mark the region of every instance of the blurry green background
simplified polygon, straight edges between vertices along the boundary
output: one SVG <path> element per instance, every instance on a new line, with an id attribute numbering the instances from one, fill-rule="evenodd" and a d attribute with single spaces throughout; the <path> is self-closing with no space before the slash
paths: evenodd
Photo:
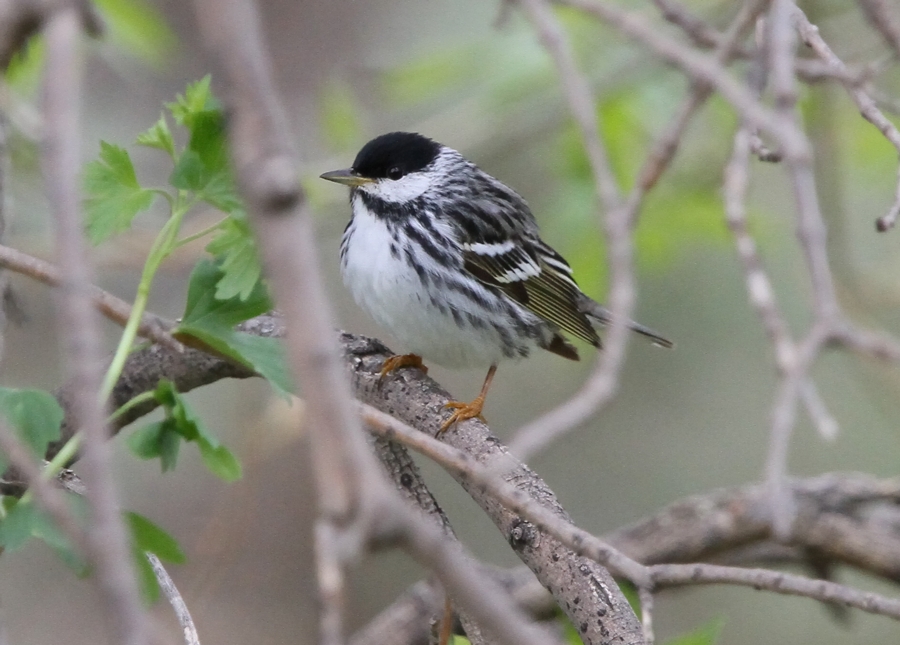
<path id="1" fill-rule="evenodd" d="M 336 248 L 349 215 L 345 190 L 315 179 L 321 172 L 349 165 L 359 147 L 376 134 L 397 129 L 418 131 L 452 146 L 516 189 L 531 203 L 547 241 L 569 259 L 584 290 L 601 299 L 607 284 L 599 214 L 586 162 L 548 59 L 523 21 L 514 12 L 497 27 L 498 3 L 400 0 L 261 2 L 278 85 L 287 104 L 317 222 L 322 265 L 340 327 L 381 337 L 399 351 L 403 340 L 387 337 L 356 308 L 339 280 Z M 636 234 L 639 289 L 638 319 L 677 341 L 673 353 L 633 342 L 617 399 L 601 416 L 532 461 L 579 524 L 598 534 L 638 519 L 679 497 L 757 480 L 762 472 L 775 382 L 771 347 L 746 297 L 744 282 L 724 222 L 719 187 L 736 120 L 725 103 L 714 99 L 695 120 L 675 164 L 647 200 Z M 263 383 L 224 382 L 190 395 L 199 411 L 245 462 L 245 479 L 227 486 L 204 471 L 196 454 L 185 454 L 176 472 L 161 478 L 156 463 L 138 463 L 116 442 L 118 476 L 126 504 L 173 532 L 189 555 L 188 564 L 170 569 L 195 616 L 202 640 L 211 643 L 312 643 L 316 624 L 298 608 L 316 592 L 309 562 L 302 561 L 310 523 L 304 443 L 294 421 L 300 405 L 287 410 Z M 897 154 L 837 88 L 819 86 L 801 91 L 804 118 L 814 140 L 821 201 L 829 223 L 831 256 L 844 307 L 862 325 L 900 333 L 900 232 L 876 235 L 873 222 L 891 203 L 897 175 Z M 126 146 L 159 116 L 162 103 L 210 70 L 188 2 L 103 0 L 111 37 L 87 47 L 83 151 L 85 162 L 97 155 L 99 138 Z M 814 369 L 817 385 L 842 429 L 836 442 L 825 443 L 801 414 L 792 445 L 791 472 L 800 476 L 845 469 L 893 476 L 900 461 L 900 370 L 831 352 Z M 684 79 L 608 29 L 565 12 L 563 17 L 598 95 L 603 131 L 618 179 L 628 189 L 654 135 L 667 123 L 687 89 Z M 838 625 L 813 601 L 722 587 L 662 593 L 656 608 L 657 636 L 664 641 L 719 616 L 725 620 L 721 643 L 872 644 L 895 641 L 898 627 L 891 620 L 854 612 L 848 625 Z M 92 584 L 76 579 L 49 550 L 38 543 L 0 561 L 0 617 L 12 643 L 103 643 L 102 616 Z M 791 193 L 780 167 L 754 162 L 749 219 L 782 306 L 797 334 L 810 319 L 806 270 L 795 242 Z M 548 354 L 500 368 L 485 414 L 501 438 L 577 390 L 595 359 L 584 347 L 582 363 L 573 364 Z M 54 387 L 60 382 L 50 291 L 14 275 L 27 321 L 8 330 L 0 377 L 3 385 Z M 33 145 L 16 135 L 7 204 L 8 244 L 52 260 L 48 215 Z M 422 464 L 459 534 L 475 553 L 492 562 L 514 565 L 517 560 L 478 508 L 437 467 Z M 422 572 L 397 553 L 370 559 L 354 576 L 350 623 L 361 625 Z M 842 59 L 863 64 L 884 54 L 879 39 L 866 29 L 852 1 L 827 0 L 805 6 Z M 145 251 L 161 219 L 153 213 L 139 217 L 135 230 L 97 249 L 99 283 L 130 300 Z M 155 283 L 151 310 L 173 318 L 181 314 L 189 269 L 202 251 L 202 243 L 172 260 Z M 17 126 L 34 127 L 35 79 L 25 62 L 17 71 L 5 106 Z M 434 368 L 431 374 L 462 400 L 474 396 L 484 374 Z M 149 183 L 165 180 L 163 158 L 154 150 L 133 151 L 139 175 Z M 696 0 L 689 6 L 720 27 L 731 17 L 736 3 Z M 876 79 L 879 90 L 900 98 L 900 73 L 894 65 Z M 897 595 L 897 589 L 840 571 L 839 579 Z M 172 643 L 178 636 L 167 605 L 153 610 Z M 199 212 L 188 225 L 201 229 L 216 216 Z M 111 351 L 117 330 L 106 326 Z"/>

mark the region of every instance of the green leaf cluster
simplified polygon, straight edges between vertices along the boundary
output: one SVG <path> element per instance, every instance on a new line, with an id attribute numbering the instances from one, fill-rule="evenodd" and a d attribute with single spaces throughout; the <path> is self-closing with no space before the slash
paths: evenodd
<path id="1" fill-rule="evenodd" d="M 155 399 L 165 411 L 165 418 L 161 421 L 150 424 L 132 433 L 127 440 L 127 445 L 136 456 L 146 460 L 159 458 L 163 473 L 172 470 L 176 465 L 181 442 L 191 442 L 197 445 L 205 465 L 215 475 L 227 481 L 233 481 L 241 478 L 241 466 L 235 456 L 211 433 L 170 381 L 162 380 L 153 393 Z"/>
<path id="2" fill-rule="evenodd" d="M 194 338 L 218 353 L 236 359 L 272 381 L 279 390 L 289 389 L 278 341 L 251 338 L 230 329 L 239 322 L 269 310 L 270 306 L 258 259 L 255 242 L 247 222 L 245 210 L 237 192 L 229 156 L 225 117 L 222 105 L 212 93 L 210 75 L 187 86 L 148 129 L 137 136 L 136 145 L 164 152 L 172 164 L 168 187 L 143 186 L 127 149 L 102 141 L 99 159 L 88 164 L 84 173 L 87 234 L 96 245 L 131 227 L 136 216 L 161 198 L 168 207 L 168 215 L 151 248 L 137 290 L 131 315 L 103 384 L 101 399 L 109 396 L 136 338 L 138 325 L 147 305 L 152 281 L 163 261 L 179 247 L 203 237 L 212 237 L 206 248 L 215 261 L 202 263 L 192 275 L 187 314 L 176 333 Z M 179 237 L 183 220 L 200 203 L 217 209 L 224 215 L 216 224 L 190 236 Z M 179 145 L 181 130 L 186 136 L 186 144 Z"/>
<path id="3" fill-rule="evenodd" d="M 21 441 L 32 453 L 35 459 L 43 459 L 49 444 L 60 439 L 60 429 L 64 414 L 56 400 L 49 392 L 33 389 L 0 388 L 0 416 Z M 42 540 L 79 574 L 87 573 L 86 563 L 73 549 L 68 540 L 44 511 L 36 505 L 32 497 L 27 494 L 22 499 L 6 495 L 0 499 L 0 545 L 8 551 L 14 551 L 20 548 L 32 537 Z M 66 496 L 77 516 L 82 515 L 75 506 L 80 501 L 72 496 Z M 0 455 L 0 472 L 6 469 L 10 463 L 5 455 Z"/>
<path id="4" fill-rule="evenodd" d="M 101 141 L 99 157 L 87 165 L 84 172 L 86 232 L 93 243 L 100 244 L 131 227 L 136 217 L 161 200 L 168 206 L 168 215 L 148 253 L 130 316 L 97 398 L 107 401 L 137 338 L 137 329 L 145 311 L 153 279 L 164 260 L 177 248 L 194 240 L 211 236 L 207 249 L 213 258 L 200 261 L 191 276 L 185 313 L 174 333 L 179 338 L 247 366 L 272 382 L 282 393 L 292 390 L 279 340 L 253 336 L 233 330 L 238 323 L 268 311 L 271 307 L 245 211 L 237 193 L 230 163 L 222 105 L 212 94 L 209 76 L 186 87 L 152 126 L 137 136 L 136 145 L 163 152 L 173 164 L 167 187 L 142 185 L 128 148 Z M 236 457 L 214 436 L 171 382 L 162 380 L 153 391 L 139 394 L 114 413 L 112 418 L 151 399 L 161 406 L 165 417 L 132 433 L 125 442 L 140 459 L 159 459 L 162 471 L 174 469 L 182 442 L 195 443 L 208 470 L 228 482 L 241 478 L 241 466 Z M 0 415 L 38 460 L 43 458 L 51 442 L 59 440 L 63 412 L 50 392 L 0 388 Z M 35 504 L 30 490 L 20 498 L 0 497 L 0 547 L 15 551 L 33 537 L 42 539 L 79 573 L 87 573 L 86 564 L 46 514 Z M 147 552 L 170 562 L 182 562 L 184 556 L 174 539 L 145 518 L 131 512 L 125 516 L 132 534 L 132 549 L 146 599 L 153 600 L 159 592 Z M 215 225 L 189 236 L 180 237 L 182 223 L 191 210 L 201 202 L 218 210 L 224 215 Z M 81 440 L 77 434 L 58 450 L 41 475 L 49 480 L 76 455 Z M 80 497 L 68 496 L 80 519 L 86 517 Z M 0 453 L 0 472 L 8 466 L 8 460 Z M 107 5 L 114 8 L 119 0 L 108 0 Z"/>
<path id="5" fill-rule="evenodd" d="M 238 196 L 229 159 L 223 107 L 212 93 L 210 75 L 190 85 L 167 106 L 166 110 L 152 126 L 137 136 L 135 144 L 164 152 L 173 162 L 167 187 L 147 187 L 140 183 L 128 149 L 102 141 L 99 158 L 86 166 L 84 174 L 85 205 L 87 233 L 94 244 L 99 244 L 130 228 L 137 215 L 150 209 L 157 197 L 164 198 L 169 208 L 168 219 L 148 260 L 148 266 L 154 270 L 175 248 L 204 235 L 214 236 L 207 250 L 222 262 L 221 284 L 217 285 L 219 296 L 226 299 L 236 295 L 247 298 L 260 280 L 261 274 L 254 241 L 247 225 L 244 208 Z M 191 209 L 203 202 L 226 215 L 214 226 L 196 235 L 179 240 L 178 235 L 183 219 Z M 187 145 L 178 146 L 170 125 L 170 119 L 187 134 Z"/>

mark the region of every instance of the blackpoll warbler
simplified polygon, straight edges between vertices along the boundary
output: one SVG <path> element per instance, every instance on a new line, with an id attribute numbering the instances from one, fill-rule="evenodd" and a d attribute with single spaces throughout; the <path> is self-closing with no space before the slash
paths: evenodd
<path id="1" fill-rule="evenodd" d="M 566 261 L 540 238 L 538 227 L 528 205 L 516 192 L 475 166 L 456 151 L 415 133 L 394 132 L 374 138 L 360 150 L 351 168 L 324 173 L 321 178 L 349 186 L 352 217 L 344 232 L 340 248 L 342 277 L 358 304 L 413 352 L 386 360 L 381 377 L 398 367 L 413 366 L 423 369 L 422 356 L 448 367 L 490 366 L 479 396 L 470 403 L 448 402 L 455 410 L 440 430 L 444 431 L 457 421 L 479 417 L 499 360 L 524 358 L 536 347 L 578 361 L 577 349 L 564 338 L 562 331 L 600 348 L 602 344 L 595 327 L 609 323 L 609 311 L 581 292 Z M 673 343 L 639 324 L 629 323 L 630 328 L 650 338 L 656 345 L 671 347 Z"/>

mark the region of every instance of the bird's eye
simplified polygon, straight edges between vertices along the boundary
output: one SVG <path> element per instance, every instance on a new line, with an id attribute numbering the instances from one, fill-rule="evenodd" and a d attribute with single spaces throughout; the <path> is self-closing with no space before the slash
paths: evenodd
<path id="1" fill-rule="evenodd" d="M 399 167 L 395 166 L 389 169 L 387 173 L 388 178 L 392 180 L 396 180 L 400 179 L 403 175 L 402 171 Z"/>

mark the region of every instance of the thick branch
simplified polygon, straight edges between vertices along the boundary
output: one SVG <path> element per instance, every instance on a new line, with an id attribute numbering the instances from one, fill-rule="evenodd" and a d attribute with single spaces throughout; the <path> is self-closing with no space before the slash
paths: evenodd
<path id="1" fill-rule="evenodd" d="M 71 384 L 71 407 L 83 437 L 83 474 L 88 490 L 87 498 L 91 516 L 87 538 L 90 558 L 116 640 L 125 645 L 142 645 L 147 642 L 146 622 L 138 591 L 109 462 L 105 415 L 97 395 L 101 381 L 102 356 L 99 338 L 98 318 L 92 308 L 89 292 L 92 277 L 83 234 L 79 192 L 81 71 L 80 44 L 82 17 L 75 2 L 65 3 L 48 17 L 45 32 L 47 44 L 47 61 L 44 80 L 43 105 L 46 125 L 43 154 L 43 163 L 48 195 L 55 219 L 56 247 L 64 280 L 59 292 L 57 323 L 60 329 L 66 373 Z"/>

